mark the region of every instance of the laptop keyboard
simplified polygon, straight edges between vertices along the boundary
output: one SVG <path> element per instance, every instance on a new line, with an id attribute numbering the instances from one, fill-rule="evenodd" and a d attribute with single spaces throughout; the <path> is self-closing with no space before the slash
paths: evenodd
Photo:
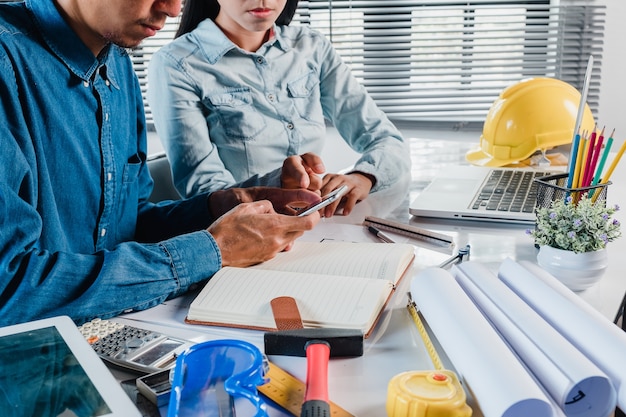
<path id="1" fill-rule="evenodd" d="M 525 171 L 494 169 L 480 191 L 478 196 L 472 204 L 471 208 L 477 210 L 486 210 L 533 213 L 536 204 L 537 186 L 533 179 L 551 174 L 551 172 Z"/>

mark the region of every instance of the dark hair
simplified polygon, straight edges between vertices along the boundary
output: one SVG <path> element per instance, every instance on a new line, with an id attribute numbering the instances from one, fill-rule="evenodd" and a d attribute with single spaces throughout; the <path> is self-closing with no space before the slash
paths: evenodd
<path id="1" fill-rule="evenodd" d="M 195 29 L 201 21 L 208 19 L 215 20 L 220 10 L 220 6 L 217 0 L 185 0 L 180 23 L 177 31 L 175 37 L 181 36 Z M 282 12 L 276 20 L 276 25 L 289 25 L 296 11 L 299 0 L 287 0 L 284 8 Z"/>

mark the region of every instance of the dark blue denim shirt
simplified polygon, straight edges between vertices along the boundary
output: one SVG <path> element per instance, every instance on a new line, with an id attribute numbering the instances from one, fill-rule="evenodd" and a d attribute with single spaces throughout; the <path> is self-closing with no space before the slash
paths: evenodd
<path id="1" fill-rule="evenodd" d="M 153 185 L 146 163 L 146 129 L 140 88 L 126 50 L 110 45 L 96 58 L 64 21 L 51 0 L 28 0 L 0 5 L 0 326 L 61 314 L 69 315 L 78 323 L 97 317 L 109 317 L 131 310 L 152 307 L 189 289 L 191 285 L 208 278 L 221 267 L 221 256 L 215 241 L 205 229 L 211 222 L 206 195 L 183 201 L 152 204 L 147 201 Z"/>

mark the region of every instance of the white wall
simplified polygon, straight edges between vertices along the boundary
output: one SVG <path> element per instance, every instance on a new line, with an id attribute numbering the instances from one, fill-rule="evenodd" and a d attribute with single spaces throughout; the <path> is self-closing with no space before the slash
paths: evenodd
<path id="1" fill-rule="evenodd" d="M 626 138 L 626 30 L 626 0 L 599 0 L 598 4 L 606 5 L 605 41 L 603 51 L 599 107 L 597 118 L 598 126 L 606 126 L 607 130 L 615 129 L 615 136 L 616 144 L 623 142 Z"/>

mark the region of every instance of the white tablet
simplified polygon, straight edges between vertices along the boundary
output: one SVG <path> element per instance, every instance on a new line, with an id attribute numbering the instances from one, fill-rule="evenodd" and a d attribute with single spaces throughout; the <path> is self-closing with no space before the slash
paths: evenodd
<path id="1" fill-rule="evenodd" d="M 0 409 L 3 417 L 24 416 L 58 417 L 141 417 L 140 413 L 123 389 L 79 331 L 71 319 L 66 316 L 61 316 L 0 328 Z"/>

